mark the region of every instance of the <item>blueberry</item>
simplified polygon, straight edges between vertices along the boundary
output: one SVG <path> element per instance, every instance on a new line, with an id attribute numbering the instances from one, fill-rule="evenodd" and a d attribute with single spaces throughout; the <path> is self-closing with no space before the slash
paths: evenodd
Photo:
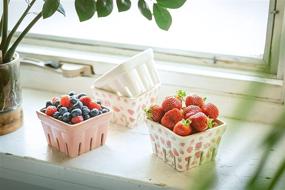
<path id="1" fill-rule="evenodd" d="M 54 113 L 53 116 L 54 118 L 59 119 L 57 118 L 61 115 L 60 114 L 58 111 Z"/>
<path id="2" fill-rule="evenodd" d="M 101 100 L 97 100 L 96 103 L 100 105 L 102 104 L 102 101 Z"/>
<path id="3" fill-rule="evenodd" d="M 51 101 L 47 101 L 46 104 L 46 108 L 49 106 L 53 105 Z"/>
<path id="4" fill-rule="evenodd" d="M 71 114 L 69 112 L 65 112 L 62 117 L 62 120 L 67 123 L 69 122 L 71 118 Z"/>
<path id="5" fill-rule="evenodd" d="M 80 99 L 80 97 L 85 96 L 87 95 L 85 93 L 81 93 L 77 95 L 77 98 Z"/>
<path id="6" fill-rule="evenodd" d="M 80 101 L 78 101 L 73 105 L 73 109 L 79 108 L 77 109 L 82 109 L 83 105 L 84 104 Z"/>
<path id="7" fill-rule="evenodd" d="M 91 110 L 89 115 L 92 117 L 94 117 L 100 114 L 100 111 L 99 110 L 95 108 L 96 109 L 93 109 Z"/>
<path id="8" fill-rule="evenodd" d="M 83 106 L 82 109 L 82 114 L 84 115 L 88 115 L 90 112 L 90 110 L 87 106 Z"/>
<path id="9" fill-rule="evenodd" d="M 74 91 L 70 91 L 72 92 L 69 92 L 69 96 L 74 96 L 76 93 Z"/>
<path id="10" fill-rule="evenodd" d="M 63 108 L 63 106 L 59 104 L 57 107 L 58 111 L 62 106 Z"/>
<path id="11" fill-rule="evenodd" d="M 88 115 L 83 115 L 84 120 L 86 120 L 90 118 L 91 117 L 87 114 Z"/>
<path id="12" fill-rule="evenodd" d="M 57 119 L 61 121 L 62 121 L 62 116 L 60 114 Z"/>
<path id="13" fill-rule="evenodd" d="M 70 101 L 72 105 L 76 104 L 78 101 L 78 99 L 74 97 L 72 97 Z"/>
<path id="14" fill-rule="evenodd" d="M 60 107 L 59 109 L 59 113 L 62 115 L 67 112 L 68 112 L 68 109 L 65 107 Z"/>
<path id="15" fill-rule="evenodd" d="M 82 111 L 81 110 L 77 108 L 78 109 L 74 109 L 71 111 L 71 115 L 72 117 L 81 116 L 82 115 Z"/>
<path id="16" fill-rule="evenodd" d="M 101 112 L 102 110 L 102 114 L 103 113 L 109 112 L 109 109 L 105 108 L 102 108 Z"/>
<path id="17" fill-rule="evenodd" d="M 56 102 L 55 101 L 53 105 L 56 107 L 57 107 L 61 104 L 60 103 L 58 99 Z"/>

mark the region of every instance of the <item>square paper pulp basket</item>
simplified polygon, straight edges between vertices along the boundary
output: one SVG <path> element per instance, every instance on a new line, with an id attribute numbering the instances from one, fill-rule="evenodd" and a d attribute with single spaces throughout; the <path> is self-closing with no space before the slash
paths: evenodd
<path id="1" fill-rule="evenodd" d="M 42 125 L 48 144 L 69 156 L 74 157 L 98 147 L 102 146 L 106 140 L 109 123 L 112 116 L 112 112 L 111 110 L 108 112 L 100 115 L 89 119 L 80 123 L 71 125 L 63 122 L 52 117 L 48 116 L 40 111 L 37 111 L 37 115 L 41 121 Z"/>
<path id="2" fill-rule="evenodd" d="M 119 125 L 124 126 L 131 128 L 135 127 L 136 126 L 142 121 L 144 121 L 145 114 L 144 112 L 144 108 L 148 105 L 154 104 L 156 101 L 160 84 L 158 84 L 150 90 L 144 93 L 139 96 L 134 98 L 130 98 L 121 96 L 118 96 L 117 94 L 93 87 L 93 93 L 96 99 L 100 99 L 104 105 L 111 107 L 112 107 L 114 113 L 111 122 L 115 123 Z"/>
<path id="3" fill-rule="evenodd" d="M 178 171 L 185 171 L 189 169 L 200 165 L 210 161 L 214 160 L 216 155 L 219 144 L 226 127 L 225 123 L 220 120 L 218 126 L 208 130 L 185 137 L 180 136 L 176 134 L 172 131 L 158 123 L 152 121 L 147 119 L 147 125 L 149 130 L 153 151 L 155 155 L 156 155 Z"/>

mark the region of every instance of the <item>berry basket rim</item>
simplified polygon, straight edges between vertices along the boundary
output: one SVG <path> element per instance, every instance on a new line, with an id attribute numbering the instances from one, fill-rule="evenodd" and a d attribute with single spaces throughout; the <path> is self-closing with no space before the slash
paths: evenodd
<path id="1" fill-rule="evenodd" d="M 161 85 L 160 81 L 159 83 L 158 83 L 149 90 L 144 92 L 144 93 L 138 95 L 134 97 L 120 96 L 117 95 L 117 94 L 103 89 L 99 88 L 94 85 L 91 86 L 91 89 L 95 91 L 98 90 L 102 92 L 102 91 L 106 93 L 110 94 L 114 96 L 118 96 L 118 97 L 125 98 L 131 100 L 135 100 L 139 98 L 144 96 L 146 94 L 160 87 Z"/>
<path id="2" fill-rule="evenodd" d="M 226 128 L 226 123 L 224 121 L 220 120 L 217 120 L 221 123 L 216 127 L 214 127 L 205 131 L 201 132 L 200 132 L 186 136 L 182 136 L 178 135 L 169 129 L 165 127 L 159 123 L 153 121 L 149 119 L 145 118 L 147 124 L 153 124 L 151 125 L 153 126 L 162 128 L 162 130 L 166 131 L 170 134 L 182 140 L 185 140 L 193 138 L 193 137 L 202 135 L 206 133 L 207 132 L 209 132 L 224 128 Z M 147 126 L 150 127 L 149 125 Z"/>
<path id="3" fill-rule="evenodd" d="M 109 110 L 108 112 L 104 113 L 101 114 L 92 118 L 90 118 L 86 120 L 79 123 L 73 124 L 69 124 L 54 118 L 50 116 L 49 116 L 41 111 L 41 110 L 45 108 L 41 108 L 40 110 L 36 110 L 36 112 L 37 114 L 42 116 L 46 118 L 54 121 L 69 129 L 73 129 L 77 127 L 81 126 L 94 120 L 98 120 L 102 117 L 107 115 L 111 115 L 113 112 L 114 111 L 110 108 L 106 106 L 103 106 Z M 41 120 L 40 117 L 39 119 Z"/>

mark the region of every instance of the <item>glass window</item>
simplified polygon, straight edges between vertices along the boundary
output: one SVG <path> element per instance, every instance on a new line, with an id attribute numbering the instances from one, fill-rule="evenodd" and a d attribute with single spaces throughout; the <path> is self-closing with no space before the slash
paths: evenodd
<path id="1" fill-rule="evenodd" d="M 33 33 L 55 36 L 61 36 L 82 39 L 129 44 L 148 46 L 196 52 L 202 52 L 218 54 L 234 55 L 257 58 L 262 58 L 265 45 L 266 33 L 269 4 L 269 0 L 188 0 L 184 6 L 177 10 L 171 10 L 173 18 L 173 24 L 168 32 L 160 30 L 156 25 L 154 21 L 150 22 L 141 16 L 137 8 L 137 1 L 132 1 L 132 6 L 131 11 L 120 13 L 119 14 L 115 6 L 111 16 L 104 18 L 98 18 L 95 16 L 89 21 L 79 23 L 74 7 L 74 1 L 68 0 L 61 0 L 66 12 L 66 17 L 59 14 L 45 20 L 41 20 L 32 30 Z M 18 1 L 11 1 L 9 5 L 13 7 L 9 14 L 13 17 L 9 24 L 11 28 L 21 13 L 26 0 Z M 41 9 L 42 1 L 37 1 L 38 3 L 32 11 L 37 12 Z M 33 18 L 33 12 L 29 17 Z"/>

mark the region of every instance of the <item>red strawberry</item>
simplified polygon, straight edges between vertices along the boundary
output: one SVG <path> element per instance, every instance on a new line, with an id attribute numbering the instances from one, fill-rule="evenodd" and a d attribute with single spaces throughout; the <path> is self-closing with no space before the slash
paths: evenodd
<path id="1" fill-rule="evenodd" d="M 101 105 L 96 103 L 96 102 L 91 101 L 88 105 L 87 107 L 91 110 L 95 108 L 99 110 L 100 108 L 101 110 Z"/>
<path id="2" fill-rule="evenodd" d="M 77 117 L 73 117 L 71 120 L 72 123 L 74 124 L 82 122 L 84 120 L 82 116 L 75 116 Z"/>
<path id="3" fill-rule="evenodd" d="M 195 114 L 189 117 L 189 118 L 191 121 L 191 127 L 195 128 L 197 130 L 195 131 L 201 132 L 206 130 L 207 128 L 208 130 L 208 118 L 204 113 L 200 112 L 199 112 Z"/>
<path id="4" fill-rule="evenodd" d="M 90 97 L 86 96 L 82 96 L 82 98 L 81 96 L 79 100 L 86 106 L 90 105 L 89 104 L 92 100 Z"/>
<path id="5" fill-rule="evenodd" d="M 45 114 L 49 116 L 53 116 L 53 115 L 57 110 L 58 109 L 54 106 L 48 106 L 46 109 Z"/>
<path id="6" fill-rule="evenodd" d="M 161 106 L 157 105 L 152 105 L 149 109 L 145 109 L 146 114 L 148 119 L 150 119 L 156 122 L 160 122 L 162 117 L 163 117 L 164 113 L 164 112 Z"/>
<path id="7" fill-rule="evenodd" d="M 195 95 L 190 95 L 192 96 L 187 96 L 185 102 L 187 108 L 189 105 L 195 105 L 200 107 L 201 109 L 204 104 L 204 99 L 202 97 Z"/>
<path id="8" fill-rule="evenodd" d="M 68 95 L 63 95 L 62 97 L 61 95 L 60 104 L 65 107 L 69 107 L 70 105 L 70 96 Z"/>
<path id="9" fill-rule="evenodd" d="M 195 114 L 199 112 L 202 112 L 202 109 L 198 106 L 192 105 L 190 105 L 184 108 L 183 109 L 184 118 L 186 119 Z"/>
<path id="10" fill-rule="evenodd" d="M 167 112 L 165 114 L 162 118 L 161 120 L 161 124 L 166 127 L 172 130 L 176 124 L 178 122 L 182 120 L 183 119 L 183 115 L 179 109 L 175 108 L 171 110 L 170 110 Z"/>
<path id="11" fill-rule="evenodd" d="M 175 133 L 181 136 L 187 136 L 191 134 L 192 130 L 192 128 L 190 126 L 190 121 L 188 120 L 184 120 L 184 119 L 180 121 L 174 126 L 173 131 Z"/>
<path id="12" fill-rule="evenodd" d="M 166 112 L 174 108 L 181 109 L 182 107 L 182 101 L 183 99 L 186 95 L 185 91 L 182 90 L 178 90 L 176 96 L 170 96 L 166 97 L 164 101 L 162 103 L 162 107 L 165 112 Z"/>
<path id="13" fill-rule="evenodd" d="M 206 104 L 202 107 L 203 113 L 204 113 L 208 116 L 213 119 L 217 119 L 217 118 L 219 115 L 219 111 L 217 107 L 213 104 L 212 103 L 208 103 Z"/>
<path id="14" fill-rule="evenodd" d="M 52 104 L 54 104 L 59 101 L 61 100 L 57 97 L 53 97 L 51 100 Z"/>
<path id="15" fill-rule="evenodd" d="M 162 107 L 165 112 L 166 112 L 173 109 L 174 108 L 181 109 L 182 107 L 182 101 L 179 99 L 173 96 L 168 96 L 170 97 L 166 97 L 164 101 L 162 103 Z"/>

